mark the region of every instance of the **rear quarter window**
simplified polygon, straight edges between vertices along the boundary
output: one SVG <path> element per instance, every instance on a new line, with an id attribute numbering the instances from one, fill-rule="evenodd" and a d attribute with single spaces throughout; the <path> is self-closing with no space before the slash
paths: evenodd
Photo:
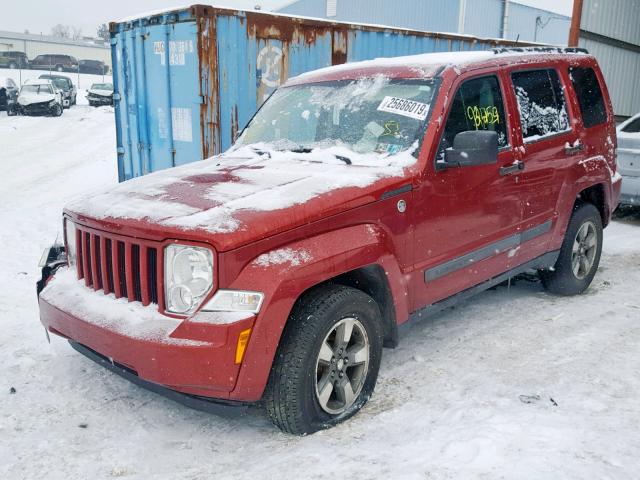
<path id="1" fill-rule="evenodd" d="M 569 73 L 572 84 L 576 93 L 585 129 L 607 122 L 607 114 L 603 97 L 599 82 L 593 69 L 588 67 L 571 67 Z"/>
<path id="2" fill-rule="evenodd" d="M 566 106 L 566 102 L 561 82 L 556 69 L 518 71 L 511 74 L 517 101 L 521 124 L 524 141 L 533 141 L 570 130 L 570 124 Z"/>

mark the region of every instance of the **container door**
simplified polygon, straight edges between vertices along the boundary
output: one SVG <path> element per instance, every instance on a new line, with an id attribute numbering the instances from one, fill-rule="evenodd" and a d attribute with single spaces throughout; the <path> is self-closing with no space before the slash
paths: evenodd
<path id="1" fill-rule="evenodd" d="M 212 139 L 208 142 L 210 154 L 222 152 L 230 147 L 238 131 L 243 129 L 256 111 L 275 89 L 291 77 L 332 64 L 332 33 L 330 28 L 310 28 L 288 20 L 247 12 L 246 17 L 234 15 L 219 15 L 216 22 L 217 62 L 219 84 L 218 95 L 219 114 L 218 135 L 211 135 L 211 139 L 219 138 L 219 144 L 212 144 Z M 209 101 L 208 109 L 213 109 L 216 105 Z M 204 62 L 210 62 L 209 57 L 204 56 Z M 212 65 L 203 65 L 204 71 Z M 210 116 L 215 117 L 216 112 L 212 112 Z"/>
<path id="2" fill-rule="evenodd" d="M 195 22 L 178 23 L 161 23 L 150 26 L 139 26 L 117 33 L 114 39 L 114 81 L 119 100 L 116 101 L 116 117 L 118 136 L 118 151 L 119 177 L 121 181 L 151 172 L 201 159 L 200 105 L 201 100 L 198 94 L 198 63 L 196 29 Z"/>

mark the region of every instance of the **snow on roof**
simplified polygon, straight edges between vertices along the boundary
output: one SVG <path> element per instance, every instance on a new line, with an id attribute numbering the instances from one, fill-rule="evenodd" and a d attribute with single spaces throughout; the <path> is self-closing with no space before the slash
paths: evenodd
<path id="1" fill-rule="evenodd" d="M 303 73 L 290 79 L 288 83 L 295 83 L 300 80 L 306 81 L 313 77 L 342 72 L 348 72 L 367 69 L 411 68 L 423 77 L 429 77 L 437 67 L 446 66 L 454 66 L 461 67 L 493 59 L 498 59 L 506 57 L 530 57 L 533 61 L 545 56 L 568 53 L 560 49 L 547 51 L 531 49 L 504 49 L 499 51 L 490 50 L 474 51 L 441 52 L 395 57 L 384 57 L 357 62 L 352 62 L 323 68 Z M 584 52 L 574 52 L 573 54 L 587 54 Z"/>
<path id="2" fill-rule="evenodd" d="M 347 63 L 340 65 L 332 66 L 304 73 L 295 78 L 300 79 L 313 76 L 344 71 L 348 71 L 372 68 L 379 68 L 410 67 L 417 68 L 430 67 L 444 65 L 462 65 L 490 59 L 496 56 L 492 51 L 465 51 L 463 52 L 444 52 L 423 54 L 397 57 L 383 57 L 364 61 Z"/>
<path id="3" fill-rule="evenodd" d="M 22 84 L 25 85 L 52 85 L 52 81 L 47 79 L 28 79 Z"/>

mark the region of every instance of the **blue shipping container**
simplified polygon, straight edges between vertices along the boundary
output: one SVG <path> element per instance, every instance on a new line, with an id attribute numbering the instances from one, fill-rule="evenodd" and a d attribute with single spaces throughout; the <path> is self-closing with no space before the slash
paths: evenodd
<path id="1" fill-rule="evenodd" d="M 455 35 L 332 22 L 252 11 L 242 11 L 198 5 L 110 25 L 112 50 L 119 178 L 122 181 L 158 170 L 203 159 L 228 149 L 236 136 L 271 92 L 290 77 L 321 67 L 375 58 L 444 51 L 481 50 L 498 46 L 513 46 L 514 42 Z"/>

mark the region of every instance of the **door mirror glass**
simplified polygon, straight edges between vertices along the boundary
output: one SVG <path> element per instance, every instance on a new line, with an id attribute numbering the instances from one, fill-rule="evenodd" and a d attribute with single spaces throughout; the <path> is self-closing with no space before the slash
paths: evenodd
<path id="1" fill-rule="evenodd" d="M 447 168 L 471 166 L 491 164 L 497 163 L 499 143 L 498 138 L 498 133 L 494 131 L 480 130 L 459 132 L 454 138 L 453 145 L 454 146 L 445 150 L 445 161 L 441 162 L 441 166 Z"/>

